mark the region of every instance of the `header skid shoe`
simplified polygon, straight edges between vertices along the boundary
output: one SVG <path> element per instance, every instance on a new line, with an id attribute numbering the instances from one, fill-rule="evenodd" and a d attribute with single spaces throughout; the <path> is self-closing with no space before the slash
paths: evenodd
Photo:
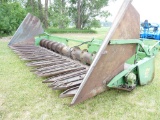
<path id="1" fill-rule="evenodd" d="M 124 65 L 125 61 L 135 54 L 136 49 L 136 45 L 134 44 L 120 45 L 109 45 L 109 41 L 115 39 L 139 39 L 140 27 L 139 28 L 140 22 L 140 18 L 139 14 L 136 10 L 131 4 L 132 0 L 124 0 L 124 1 L 113 23 L 98 52 L 96 56 L 80 86 L 73 99 L 70 105 L 74 105 L 84 101 L 106 90 L 107 90 L 106 85 L 106 84 L 110 82 L 112 78 L 122 71 L 124 70 Z"/>

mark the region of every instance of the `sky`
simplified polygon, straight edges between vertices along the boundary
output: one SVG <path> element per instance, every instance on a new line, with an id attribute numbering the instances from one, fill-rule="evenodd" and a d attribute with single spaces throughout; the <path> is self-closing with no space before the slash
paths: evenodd
<path id="1" fill-rule="evenodd" d="M 140 19 L 142 23 L 145 19 L 148 19 L 149 22 L 154 23 L 160 23 L 160 0 L 133 0 L 132 3 L 132 5 L 136 8 L 140 15 Z M 113 2 L 109 2 L 109 6 L 107 8 L 110 12 L 113 15 L 108 18 L 108 21 L 113 21 L 120 7 L 124 0 L 118 0 Z"/>

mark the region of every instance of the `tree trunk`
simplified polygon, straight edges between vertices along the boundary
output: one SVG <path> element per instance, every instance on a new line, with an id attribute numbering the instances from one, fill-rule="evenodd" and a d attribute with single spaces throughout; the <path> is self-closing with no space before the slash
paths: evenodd
<path id="1" fill-rule="evenodd" d="M 30 5 L 32 9 L 33 13 L 35 13 L 34 8 L 34 0 L 30 0 Z"/>
<path id="2" fill-rule="evenodd" d="M 45 0 L 45 14 L 44 18 L 45 16 L 44 23 L 45 28 L 48 28 L 48 0 Z"/>
<path id="3" fill-rule="evenodd" d="M 65 15 L 64 14 L 65 4 L 65 0 L 61 0 L 61 16 Z M 65 28 L 63 19 L 61 19 L 59 25 L 60 30 L 61 29 Z"/>
<path id="4" fill-rule="evenodd" d="M 81 29 L 81 0 L 78 0 L 77 7 L 77 21 L 76 28 Z"/>
<path id="5" fill-rule="evenodd" d="M 38 0 L 38 5 L 39 13 L 39 17 L 41 21 L 42 23 L 43 21 L 43 12 L 42 7 L 41 0 Z"/>

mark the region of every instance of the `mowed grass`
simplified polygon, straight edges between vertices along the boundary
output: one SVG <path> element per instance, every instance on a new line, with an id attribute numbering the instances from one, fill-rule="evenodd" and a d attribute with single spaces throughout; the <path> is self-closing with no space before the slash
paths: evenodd
<path id="1" fill-rule="evenodd" d="M 0 120 L 76 120 L 131 120 L 135 119 L 140 120 L 159 120 L 160 112 L 160 73 L 159 75 L 160 67 L 160 53 L 156 56 L 155 65 L 155 77 L 152 83 L 148 85 L 144 86 L 138 86 L 134 91 L 130 92 L 121 91 L 117 90 L 110 90 L 100 94 L 97 96 L 75 106 L 69 107 L 67 104 L 71 102 L 72 98 L 67 98 L 63 99 L 58 97 L 61 91 L 53 91 L 48 88 L 46 84 L 42 84 L 43 79 L 38 77 L 34 74 L 30 72 L 30 68 L 26 67 L 24 61 L 20 60 L 18 56 L 7 46 L 8 42 L 1 40 L 0 43 Z M 84 37 L 91 37 L 93 35 L 98 38 L 101 36 L 102 39 L 105 34 L 101 34 L 102 32 L 98 34 L 93 34 L 88 36 L 84 33 Z M 72 36 L 77 37 L 77 34 L 71 34 Z"/>
<path id="2" fill-rule="evenodd" d="M 63 37 L 73 39 L 90 41 L 91 40 L 94 38 L 97 39 L 104 39 L 104 36 L 105 38 L 107 31 L 110 29 L 107 27 L 101 27 L 103 28 L 99 28 L 93 29 L 97 31 L 97 34 L 93 33 L 70 33 L 56 34 L 58 33 L 54 34 L 52 34 L 56 36 Z"/>

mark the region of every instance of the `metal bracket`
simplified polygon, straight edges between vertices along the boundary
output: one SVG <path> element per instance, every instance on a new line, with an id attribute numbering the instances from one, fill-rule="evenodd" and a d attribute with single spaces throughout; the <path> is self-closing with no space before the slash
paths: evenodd
<path id="1" fill-rule="evenodd" d="M 159 41 L 155 41 L 157 42 L 153 45 L 152 46 L 148 45 L 145 44 L 144 41 L 137 39 L 128 39 L 126 40 L 110 40 L 110 44 L 112 45 L 117 44 L 121 45 L 124 44 L 138 44 L 140 47 L 141 45 L 141 47 L 144 51 L 147 56 L 153 56 L 157 53 L 159 44 Z"/>

